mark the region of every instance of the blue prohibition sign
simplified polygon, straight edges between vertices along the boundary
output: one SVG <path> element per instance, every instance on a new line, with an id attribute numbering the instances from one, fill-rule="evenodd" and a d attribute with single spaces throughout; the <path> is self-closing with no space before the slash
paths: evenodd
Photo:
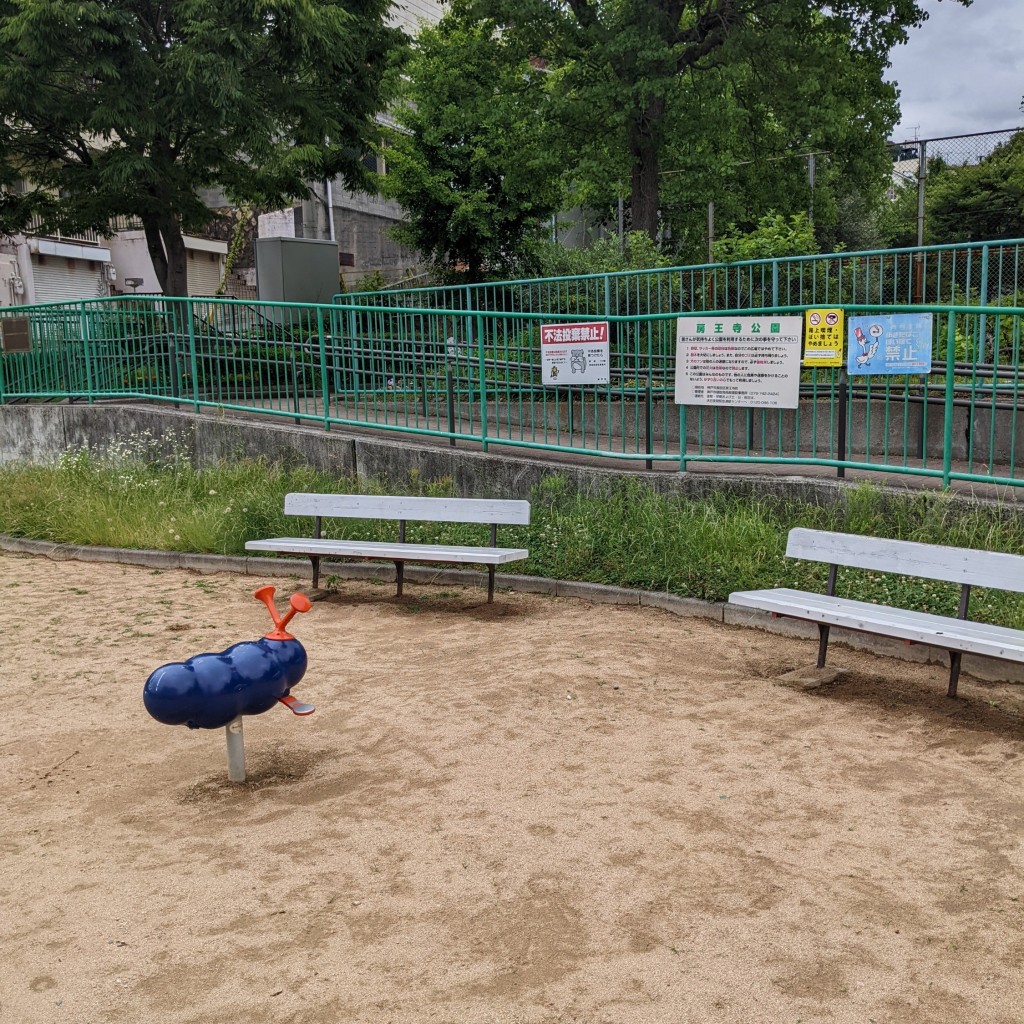
<path id="1" fill-rule="evenodd" d="M 931 372 L 932 358 L 933 317 L 931 313 L 856 316 L 848 318 L 848 374 L 861 376 L 870 375 L 927 374 Z"/>

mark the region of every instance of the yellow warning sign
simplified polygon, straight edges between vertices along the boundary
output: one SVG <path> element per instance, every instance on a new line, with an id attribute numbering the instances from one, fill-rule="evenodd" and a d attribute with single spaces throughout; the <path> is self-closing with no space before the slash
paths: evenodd
<path id="1" fill-rule="evenodd" d="M 844 315 L 841 309 L 824 308 L 807 310 L 805 314 L 804 349 L 803 366 L 808 367 L 837 367 L 843 365 L 844 325 Z"/>

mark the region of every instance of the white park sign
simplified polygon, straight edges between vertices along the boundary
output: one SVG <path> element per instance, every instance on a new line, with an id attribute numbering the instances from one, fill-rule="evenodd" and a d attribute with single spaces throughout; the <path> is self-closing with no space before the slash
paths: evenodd
<path id="1" fill-rule="evenodd" d="M 794 409 L 798 406 L 801 365 L 803 317 L 797 316 L 734 317 L 713 314 L 677 318 L 675 402 L 682 405 Z"/>
<path id="2" fill-rule="evenodd" d="M 609 322 L 588 322 L 541 325 L 542 384 L 566 387 L 594 384 L 607 384 L 610 380 Z"/>

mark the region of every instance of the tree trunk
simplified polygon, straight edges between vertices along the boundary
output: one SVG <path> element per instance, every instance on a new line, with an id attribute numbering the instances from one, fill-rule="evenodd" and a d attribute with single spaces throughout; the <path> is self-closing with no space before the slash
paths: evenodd
<path id="1" fill-rule="evenodd" d="M 176 220 L 172 217 L 159 218 L 154 215 L 144 215 L 142 219 L 149 254 L 163 294 L 169 296 L 187 296 L 187 254 L 182 233 Z"/>
<path id="2" fill-rule="evenodd" d="M 177 220 L 172 217 L 168 217 L 161 222 L 160 228 L 168 263 L 167 283 L 164 287 L 165 296 L 186 296 L 188 292 L 187 271 L 187 255 L 182 233 Z"/>
<path id="3" fill-rule="evenodd" d="M 665 110 L 665 99 L 660 97 L 653 100 L 645 107 L 635 111 L 629 131 L 629 142 L 632 165 L 630 206 L 633 230 L 645 231 L 652 239 L 656 241 L 659 225 L 659 144 L 660 126 Z"/>
<path id="4" fill-rule="evenodd" d="M 166 295 L 167 289 L 168 265 L 159 228 L 159 223 L 156 217 L 152 215 L 144 215 L 142 219 L 149 255 L 161 289 Z"/>

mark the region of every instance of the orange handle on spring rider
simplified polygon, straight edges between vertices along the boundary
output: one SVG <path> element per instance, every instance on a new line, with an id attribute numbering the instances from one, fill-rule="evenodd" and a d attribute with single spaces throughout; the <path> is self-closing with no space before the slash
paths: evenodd
<path id="1" fill-rule="evenodd" d="M 297 612 L 302 613 L 308 612 L 311 608 L 311 601 L 304 594 L 293 594 L 290 599 L 290 608 L 283 616 L 279 615 L 273 600 L 275 590 L 273 586 L 268 585 L 257 589 L 254 593 L 254 597 L 263 602 L 267 607 L 275 626 L 274 630 L 265 635 L 265 639 L 284 640 L 294 639 L 293 635 L 287 632 L 285 628 Z"/>

